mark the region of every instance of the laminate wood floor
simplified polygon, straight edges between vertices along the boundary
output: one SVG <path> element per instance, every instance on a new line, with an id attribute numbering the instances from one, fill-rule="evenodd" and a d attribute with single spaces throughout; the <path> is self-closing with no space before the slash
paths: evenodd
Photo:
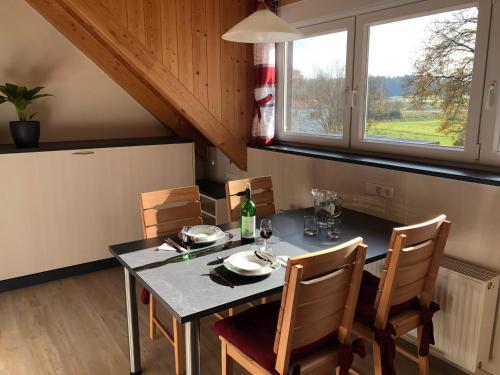
<path id="1" fill-rule="evenodd" d="M 69 375 L 90 374 L 94 375 L 117 374 L 128 374 L 128 346 L 124 297 L 123 271 L 119 267 L 12 291 L 0 293 L 0 375 L 31 375 L 60 374 Z M 140 305 L 139 309 L 142 363 L 144 375 L 163 374 L 174 375 L 173 349 L 162 336 L 153 341 L 148 338 L 148 307 Z M 211 329 L 215 318 L 209 317 L 202 321 L 202 375 L 220 374 L 219 341 Z M 431 373 L 437 375 L 461 375 L 464 374 L 439 360 L 431 358 Z M 417 374 L 416 366 L 398 354 L 397 365 L 399 375 Z M 371 356 L 361 360 L 356 360 L 355 367 L 364 374 L 371 374 Z M 242 375 L 247 372 L 237 367 L 234 375 Z"/>

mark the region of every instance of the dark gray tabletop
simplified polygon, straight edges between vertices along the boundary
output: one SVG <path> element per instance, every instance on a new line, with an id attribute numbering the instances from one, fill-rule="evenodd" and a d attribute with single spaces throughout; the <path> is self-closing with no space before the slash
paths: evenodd
<path id="1" fill-rule="evenodd" d="M 247 278 L 236 275 L 226 270 L 220 265 L 206 265 L 217 257 L 255 248 L 255 245 L 244 245 L 176 263 L 170 263 L 159 267 L 136 272 L 134 268 L 141 265 L 168 258 L 174 255 L 170 252 L 154 251 L 163 241 L 163 237 L 110 246 L 110 251 L 124 267 L 130 270 L 133 275 L 144 286 L 182 323 L 186 322 L 278 292 L 282 289 L 284 278 L 284 267 L 263 278 Z M 362 237 L 368 246 L 367 263 L 385 258 L 392 228 L 400 224 L 350 210 L 344 210 L 341 218 L 342 222 L 341 226 L 342 234 L 338 241 L 328 241 L 324 232 L 316 237 L 304 237 L 303 232 L 303 215 L 312 214 L 312 209 L 301 209 L 272 216 L 273 236 L 279 240 L 272 244 L 272 250 L 275 255 L 297 255 L 334 246 L 358 236 Z M 210 267 L 216 267 L 236 286 L 232 288 L 220 281 L 209 276 Z M 238 223 L 221 226 L 225 231 L 238 227 Z"/>

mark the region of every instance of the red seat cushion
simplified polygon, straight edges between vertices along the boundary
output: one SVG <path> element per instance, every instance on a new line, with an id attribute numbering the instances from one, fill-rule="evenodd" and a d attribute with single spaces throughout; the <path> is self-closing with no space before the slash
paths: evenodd
<path id="1" fill-rule="evenodd" d="M 277 326 L 280 305 L 280 301 L 255 306 L 238 314 L 216 322 L 213 329 L 221 336 L 244 353 L 253 359 L 262 367 L 271 372 L 275 373 L 276 354 L 273 351 L 274 342 Z M 338 343 L 334 334 L 332 334 L 316 342 L 294 350 L 292 351 L 290 362 L 296 361 L 306 357 L 320 349 L 331 346 L 334 351 Z"/>
<path id="2" fill-rule="evenodd" d="M 381 279 L 366 271 L 363 271 L 363 275 L 356 309 L 355 320 L 372 327 L 374 323 L 376 315 L 376 311 L 374 305 L 378 288 Z M 390 308 L 389 318 L 410 309 L 420 310 L 419 298 L 415 297 L 400 304 L 394 306 Z"/>

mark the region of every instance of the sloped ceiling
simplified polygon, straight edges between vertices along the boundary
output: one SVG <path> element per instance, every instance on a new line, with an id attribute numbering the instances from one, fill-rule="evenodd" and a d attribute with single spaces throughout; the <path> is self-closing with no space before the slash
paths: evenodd
<path id="1" fill-rule="evenodd" d="M 252 0 L 25 0 L 30 4 L 109 75 L 176 135 L 195 140 L 198 152 L 204 154 L 207 141 L 217 147 L 242 169 L 246 169 L 246 145 L 250 132 L 253 110 L 253 57 L 251 45 L 230 43 L 221 40 L 220 35 L 252 11 Z"/>

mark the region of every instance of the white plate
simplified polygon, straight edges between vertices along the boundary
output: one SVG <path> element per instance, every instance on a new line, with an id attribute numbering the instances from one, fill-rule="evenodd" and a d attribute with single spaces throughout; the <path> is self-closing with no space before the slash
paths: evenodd
<path id="1" fill-rule="evenodd" d="M 262 276 L 267 275 L 280 268 L 280 264 L 278 262 L 272 263 L 268 261 L 260 259 L 256 256 L 254 251 L 244 251 L 232 255 L 223 261 L 224 266 L 229 270 L 238 274 L 245 276 Z"/>
<path id="2" fill-rule="evenodd" d="M 225 233 L 219 228 L 215 226 L 211 225 L 197 225 L 190 227 L 186 233 L 194 237 L 195 244 L 200 244 L 214 242 L 221 239 L 225 237 Z M 182 233 L 179 233 L 179 237 L 182 241 Z"/>

